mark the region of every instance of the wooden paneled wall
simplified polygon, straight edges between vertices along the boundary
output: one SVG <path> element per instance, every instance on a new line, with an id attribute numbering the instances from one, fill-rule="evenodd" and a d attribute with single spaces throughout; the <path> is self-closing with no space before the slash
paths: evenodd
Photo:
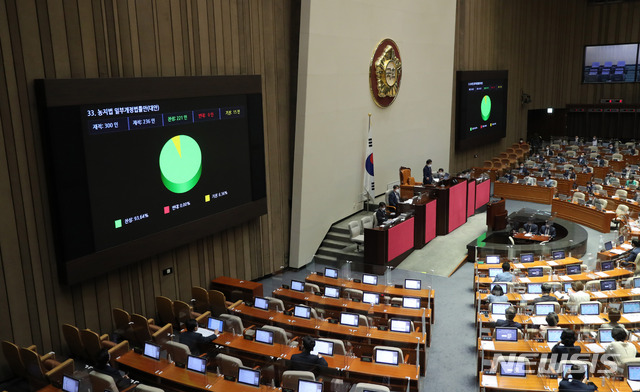
<path id="1" fill-rule="evenodd" d="M 452 118 L 451 153 L 451 170 L 456 171 L 475 166 L 482 166 L 483 161 L 491 158 L 519 139 L 527 135 L 527 110 L 550 107 L 563 108 L 568 104 L 584 104 L 599 103 L 600 98 L 622 98 L 629 103 L 640 102 L 640 84 L 600 84 L 582 85 L 581 78 L 584 45 L 640 42 L 640 2 L 629 2 L 606 5 L 593 5 L 584 0 L 521 0 L 517 1 L 499 0 L 457 0 L 456 41 L 454 65 L 455 70 L 500 70 L 505 69 L 509 71 L 507 135 L 501 142 L 458 153 L 454 152 L 454 117 Z M 521 105 L 521 92 L 529 94 L 533 102 Z"/>
<path id="2" fill-rule="evenodd" d="M 221 274 L 250 280 L 277 271 L 287 264 L 289 243 L 291 171 L 291 120 L 296 98 L 290 95 L 295 92 L 299 6 L 296 1 L 282 0 L 7 0 L 0 2 L 0 224 L 0 338 L 22 345 L 37 344 L 41 353 L 53 350 L 64 353 L 67 349 L 60 330 L 61 324 L 68 323 L 102 332 L 112 331 L 111 308 L 116 307 L 151 316 L 155 315 L 155 295 L 163 295 L 176 299 L 189 299 L 192 285 L 207 286 L 210 279 Z M 68 287 L 59 285 L 54 254 L 37 113 L 32 80 L 39 78 L 153 77 L 162 76 L 229 75 L 233 74 L 262 74 L 264 96 L 265 144 L 267 164 L 268 214 L 251 222 L 75 286 Z M 0 381 L 11 375 L 0 354 Z M 162 268 L 174 267 L 174 274 L 162 277 Z"/>

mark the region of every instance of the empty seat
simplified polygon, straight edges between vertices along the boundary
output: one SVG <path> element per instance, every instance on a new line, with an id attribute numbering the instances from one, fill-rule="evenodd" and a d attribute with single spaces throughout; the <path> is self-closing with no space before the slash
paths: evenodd
<path id="1" fill-rule="evenodd" d="M 63 324 L 62 329 L 63 335 L 68 346 L 72 356 L 79 359 L 86 359 L 86 352 L 80 336 L 80 332 L 77 327 L 69 324 Z"/>
<path id="2" fill-rule="evenodd" d="M 304 288 L 305 292 L 310 292 L 315 293 L 320 292 L 320 289 L 318 285 L 316 284 L 309 283 L 305 282 L 304 284 Z"/>
<path id="3" fill-rule="evenodd" d="M 302 379 L 304 380 L 315 381 L 315 377 L 314 373 L 309 371 L 304 371 L 288 370 L 283 372 L 282 377 L 282 389 L 289 389 L 294 391 L 298 391 L 298 380 Z"/>
<path id="4" fill-rule="evenodd" d="M 290 340 L 285 330 L 281 327 L 267 325 L 263 325 L 262 329 L 273 332 L 274 339 L 274 343 L 278 344 L 287 345 L 294 347 L 298 345 L 297 341 Z"/>
<path id="5" fill-rule="evenodd" d="M 241 318 L 237 316 L 228 314 L 223 314 L 218 317 L 224 321 L 224 331 L 232 333 L 236 335 L 242 335 L 244 334 L 248 335 L 252 335 L 256 332 L 250 329 L 254 326 L 253 325 L 247 328 L 244 328 L 243 323 Z"/>
<path id="6" fill-rule="evenodd" d="M 164 324 L 171 323 L 174 327 L 178 328 L 177 320 L 174 311 L 173 301 L 167 297 L 161 296 L 156 296 L 156 309 L 159 323 Z"/>
<path id="7" fill-rule="evenodd" d="M 188 360 L 188 356 L 192 354 L 188 346 L 182 343 L 171 341 L 167 341 L 164 347 L 167 351 L 167 355 L 170 356 L 173 361 L 180 364 L 186 364 Z"/>
<path id="8" fill-rule="evenodd" d="M 376 392 L 389 392 L 390 390 L 387 386 L 367 383 L 358 383 L 354 385 L 353 385 L 350 390 L 349 392 L 369 392 L 367 391 Z"/>
<path id="9" fill-rule="evenodd" d="M 108 338 L 108 334 L 104 334 L 100 336 L 95 332 L 88 329 L 83 330 L 79 331 L 82 342 L 86 352 L 87 357 L 90 363 L 95 363 L 99 352 L 103 349 L 107 349 L 108 350 L 116 346 L 116 343 L 109 340 Z"/>
<path id="10" fill-rule="evenodd" d="M 363 291 L 358 289 L 346 288 L 342 290 L 342 296 L 345 298 L 349 298 L 353 300 L 353 299 L 362 300 L 363 296 Z"/>
<path id="11" fill-rule="evenodd" d="M 628 195 L 628 192 L 626 190 L 622 189 L 617 189 L 615 193 L 615 196 L 626 199 Z"/>
<path id="12" fill-rule="evenodd" d="M 585 200 L 585 194 L 581 192 L 574 192 L 572 201 L 575 202 L 576 202 L 579 200 Z"/>
<path id="13" fill-rule="evenodd" d="M 272 297 L 265 296 L 264 298 L 268 300 L 268 304 L 269 310 L 279 312 L 283 312 L 284 310 L 284 304 L 282 300 Z"/>
<path id="14" fill-rule="evenodd" d="M 359 246 L 363 244 L 364 244 L 364 235 L 360 233 L 360 226 L 358 222 L 356 221 L 350 221 L 348 224 L 349 229 L 350 233 L 350 240 L 355 243 L 356 243 L 357 247 L 356 251 L 359 251 Z"/>
<path id="15" fill-rule="evenodd" d="M 20 355 L 26 371 L 27 377 L 32 387 L 41 388 L 51 383 L 61 385 L 62 381 L 63 375 L 73 374 L 74 370 L 74 362 L 72 358 L 60 363 L 56 361 L 53 353 L 51 353 L 41 356 L 34 351 L 27 348 L 20 348 Z"/>
<path id="16" fill-rule="evenodd" d="M 220 373 L 226 377 L 237 377 L 239 368 L 244 366 L 241 360 L 233 356 L 220 353 L 215 358 L 216 364 Z"/>

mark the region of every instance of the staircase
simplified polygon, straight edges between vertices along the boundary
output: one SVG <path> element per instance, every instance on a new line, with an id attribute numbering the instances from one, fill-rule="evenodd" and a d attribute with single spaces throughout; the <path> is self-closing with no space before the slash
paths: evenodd
<path id="1" fill-rule="evenodd" d="M 338 267 L 347 260 L 357 263 L 364 263 L 364 246 L 360 245 L 360 251 L 356 253 L 356 244 L 350 241 L 350 231 L 343 227 L 344 223 L 338 222 L 331 227 L 323 240 L 314 257 L 315 262 L 325 265 Z"/>

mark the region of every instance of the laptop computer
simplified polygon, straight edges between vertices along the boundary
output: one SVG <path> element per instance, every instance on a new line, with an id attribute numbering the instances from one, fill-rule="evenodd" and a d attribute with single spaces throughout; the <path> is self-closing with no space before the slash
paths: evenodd
<path id="1" fill-rule="evenodd" d="M 327 277 L 332 278 L 338 278 L 338 270 L 334 268 L 325 267 L 324 271 L 324 275 Z"/>
<path id="2" fill-rule="evenodd" d="M 302 305 L 295 305 L 293 314 L 294 316 L 306 319 L 310 319 L 311 315 L 311 311 L 310 307 Z"/>
<path id="3" fill-rule="evenodd" d="M 604 247 L 606 251 L 610 251 L 613 247 L 613 245 L 612 241 L 608 241 L 604 243 Z"/>
<path id="4" fill-rule="evenodd" d="M 525 362 L 521 361 L 522 362 L 500 362 L 500 376 L 515 377 L 526 377 L 526 371 Z"/>
<path id="5" fill-rule="evenodd" d="M 545 316 L 549 314 L 547 313 L 554 312 L 555 308 L 555 305 L 551 304 L 542 304 L 538 303 L 536 304 L 535 305 L 535 314 L 538 316 Z"/>
<path id="6" fill-rule="evenodd" d="M 270 331 L 262 329 L 257 329 L 255 333 L 255 341 L 258 342 L 266 344 L 272 345 L 274 341 L 273 336 L 274 338 L 274 334 L 273 331 Z"/>
<path id="7" fill-rule="evenodd" d="M 389 324 L 390 326 L 389 330 L 393 332 L 410 333 L 411 331 L 411 321 L 407 320 L 397 319 L 391 319 Z"/>
<path id="8" fill-rule="evenodd" d="M 207 361 L 206 358 L 202 358 L 197 356 L 189 355 L 188 358 L 186 367 L 187 369 L 188 370 L 203 374 L 206 374 L 206 365 Z"/>
<path id="9" fill-rule="evenodd" d="M 264 310 L 268 310 L 269 306 L 269 302 L 266 298 L 260 297 L 255 297 L 254 302 L 254 307 L 260 309 Z"/>
<path id="10" fill-rule="evenodd" d="M 628 313 L 626 314 L 635 313 L 640 313 L 640 301 L 624 301 L 622 304 L 622 313 Z"/>
<path id="11" fill-rule="evenodd" d="M 298 382 L 298 387 L 297 392 L 323 392 L 323 383 L 321 382 L 299 379 Z"/>
<path id="12" fill-rule="evenodd" d="M 565 251 L 561 251 L 563 250 L 559 251 L 553 251 L 552 253 L 552 257 L 554 260 L 563 259 L 565 258 Z"/>
<path id="13" fill-rule="evenodd" d="M 249 368 L 243 367 L 238 367 L 238 373 L 237 382 L 243 384 L 258 387 L 260 386 L 260 371 Z"/>
<path id="14" fill-rule="evenodd" d="M 421 290 L 421 280 L 409 279 L 405 279 L 404 286 L 405 289 Z"/>
<path id="15" fill-rule="evenodd" d="M 532 267 L 527 269 L 527 275 L 530 277 L 539 277 L 543 275 L 543 268 L 541 267 Z"/>
<path id="16" fill-rule="evenodd" d="M 489 264 L 500 264 L 500 256 L 498 255 L 487 255 L 486 258 L 486 263 Z"/>
<path id="17" fill-rule="evenodd" d="M 615 290 L 617 287 L 616 280 L 614 279 L 606 279 L 600 281 L 600 290 L 603 291 L 608 291 Z"/>
<path id="18" fill-rule="evenodd" d="M 63 375 L 62 386 L 62 391 L 67 392 L 79 392 L 79 385 L 80 381 L 79 380 L 69 376 L 65 375 Z"/>
<path id="19" fill-rule="evenodd" d="M 363 293 L 362 302 L 364 303 L 368 303 L 372 305 L 376 305 L 379 304 L 380 296 L 378 293 L 366 292 Z"/>
<path id="20" fill-rule="evenodd" d="M 610 343 L 613 341 L 612 332 L 612 328 L 602 328 L 598 329 L 598 342 L 601 343 Z"/>
<path id="21" fill-rule="evenodd" d="M 343 325 L 354 327 L 358 327 L 359 325 L 359 316 L 358 314 L 342 312 L 340 316 L 340 324 Z"/>
<path id="22" fill-rule="evenodd" d="M 527 285 L 527 293 L 530 294 L 540 294 L 542 293 L 541 289 L 542 283 L 531 283 Z"/>
<path id="23" fill-rule="evenodd" d="M 421 304 L 421 300 L 420 298 L 412 297 L 403 297 L 403 303 L 402 305 L 404 308 L 419 309 Z"/>
<path id="24" fill-rule="evenodd" d="M 377 285 L 378 277 L 377 275 L 363 274 L 362 277 L 362 283 L 372 285 Z"/>
<path id="25" fill-rule="evenodd" d="M 300 292 L 304 292 L 305 288 L 305 286 L 304 282 L 295 280 L 291 280 L 291 285 L 290 283 L 291 290 L 297 291 Z"/>
<path id="26" fill-rule="evenodd" d="M 521 263 L 529 263 L 534 261 L 534 254 L 532 253 L 525 253 L 520 255 L 520 259 Z"/>
<path id="27" fill-rule="evenodd" d="M 633 279 L 633 288 L 640 288 L 640 277 L 638 277 Z"/>
<path id="28" fill-rule="evenodd" d="M 581 303 L 580 306 L 580 315 L 599 315 L 599 304 L 597 303 Z"/>
<path id="29" fill-rule="evenodd" d="M 561 339 L 561 335 L 564 329 L 560 328 L 548 328 L 546 334 L 546 341 L 549 343 L 555 343 L 560 341 Z"/>
<path id="30" fill-rule="evenodd" d="M 334 298 L 339 298 L 340 290 L 338 287 L 325 286 L 324 295 L 325 297 Z"/>
<path id="31" fill-rule="evenodd" d="M 150 358 L 154 359 L 159 361 L 160 357 L 161 346 L 158 345 L 154 343 L 149 342 L 145 342 L 144 344 L 143 355 L 149 358 Z"/>
<path id="32" fill-rule="evenodd" d="M 398 365 L 399 363 L 398 352 L 394 350 L 390 350 L 382 349 L 378 348 L 375 352 L 375 356 L 374 360 L 376 363 L 380 363 L 390 365 Z"/>
<path id="33" fill-rule="evenodd" d="M 320 339 L 316 339 L 314 348 L 311 352 L 311 354 L 315 355 L 320 354 L 329 356 L 333 356 L 334 352 L 334 342 L 327 340 Z"/>
<path id="34" fill-rule="evenodd" d="M 502 272 L 502 269 L 500 268 L 491 268 L 488 270 L 489 276 L 489 277 L 493 278 L 497 275 Z"/>
<path id="35" fill-rule="evenodd" d="M 495 330 L 496 341 L 514 342 L 518 341 L 518 335 L 517 328 L 507 327 L 496 327 Z"/>
<path id="36" fill-rule="evenodd" d="M 496 302 L 491 304 L 491 314 L 502 315 L 506 314 L 505 313 L 506 309 L 507 309 L 512 306 L 511 305 L 510 303 L 504 303 Z"/>
<path id="37" fill-rule="evenodd" d="M 571 275 L 580 274 L 581 272 L 581 265 L 577 264 L 575 265 L 569 265 L 566 267 L 566 271 L 567 275 Z"/>

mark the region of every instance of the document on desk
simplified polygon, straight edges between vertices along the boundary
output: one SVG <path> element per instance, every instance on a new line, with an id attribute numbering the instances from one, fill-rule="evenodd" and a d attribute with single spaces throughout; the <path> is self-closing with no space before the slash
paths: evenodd
<path id="1" fill-rule="evenodd" d="M 525 264 L 517 263 L 513 265 L 515 266 L 514 267 L 517 269 L 524 269 L 527 268 L 523 265 Z"/>
<path id="2" fill-rule="evenodd" d="M 627 382 L 632 391 L 636 391 L 640 390 L 640 382 L 636 381 L 632 381 L 627 379 Z"/>
<path id="3" fill-rule="evenodd" d="M 196 332 L 201 334 L 204 337 L 208 337 L 214 334 L 214 331 L 212 331 L 208 329 L 202 328 L 198 328 Z"/>
<path id="4" fill-rule="evenodd" d="M 569 276 L 566 275 L 563 275 L 559 276 L 560 280 L 567 281 L 569 281 L 573 279 Z"/>
<path id="5" fill-rule="evenodd" d="M 593 315 L 581 315 L 577 317 L 584 323 L 587 324 L 601 324 L 604 322 L 599 316 Z"/>
<path id="6" fill-rule="evenodd" d="M 598 298 L 607 298 L 608 296 L 602 292 L 596 291 L 597 292 L 592 292 L 593 295 Z"/>
<path id="7" fill-rule="evenodd" d="M 497 388 L 498 386 L 497 376 L 483 375 L 482 378 L 482 386 L 492 388 Z"/>
<path id="8" fill-rule="evenodd" d="M 632 290 L 631 288 L 631 293 L 634 294 L 640 294 L 640 288 L 633 288 Z"/>
<path id="9" fill-rule="evenodd" d="M 483 350 L 494 351 L 495 349 L 495 345 L 493 341 L 481 341 L 481 349 Z"/>
<path id="10" fill-rule="evenodd" d="M 550 266 L 558 266 L 558 263 L 554 261 L 550 260 L 551 261 L 547 261 L 547 264 Z"/>
<path id="11" fill-rule="evenodd" d="M 535 316 L 530 318 L 533 324 L 538 325 L 546 325 L 548 324 L 545 316 Z"/>
<path id="12" fill-rule="evenodd" d="M 610 252 L 618 255 L 625 253 L 625 250 L 619 249 L 613 249 L 611 250 L 610 251 Z"/>
<path id="13" fill-rule="evenodd" d="M 602 271 L 598 271 L 594 273 L 596 274 L 596 275 L 600 277 L 605 278 L 609 277 L 609 276 L 606 272 Z"/>
<path id="14" fill-rule="evenodd" d="M 536 294 L 522 294 L 521 296 L 524 300 L 529 301 L 531 301 L 535 299 L 540 297 L 540 295 Z"/>
<path id="15" fill-rule="evenodd" d="M 593 353 L 602 353 L 606 350 L 599 345 L 600 344 L 594 343 L 586 343 L 585 346 L 586 347 Z"/>
<path id="16" fill-rule="evenodd" d="M 640 320 L 640 313 L 625 313 L 627 314 L 623 314 L 624 318 L 631 322 L 639 322 Z"/>
<path id="17" fill-rule="evenodd" d="M 532 281 L 528 278 L 524 277 L 520 277 L 519 280 L 521 282 L 525 283 L 529 283 Z"/>
<path id="18" fill-rule="evenodd" d="M 557 298 L 563 300 L 567 300 L 569 299 L 569 295 L 566 294 L 559 291 L 555 291 L 554 294 Z"/>
<path id="19" fill-rule="evenodd" d="M 497 320 L 505 319 L 505 316 L 503 315 L 496 315 L 492 314 L 491 316 L 491 320 L 494 322 L 499 321 Z"/>
<path id="20" fill-rule="evenodd" d="M 631 250 L 633 245 L 629 244 L 624 243 L 626 244 L 621 244 L 619 247 L 626 250 Z"/>

